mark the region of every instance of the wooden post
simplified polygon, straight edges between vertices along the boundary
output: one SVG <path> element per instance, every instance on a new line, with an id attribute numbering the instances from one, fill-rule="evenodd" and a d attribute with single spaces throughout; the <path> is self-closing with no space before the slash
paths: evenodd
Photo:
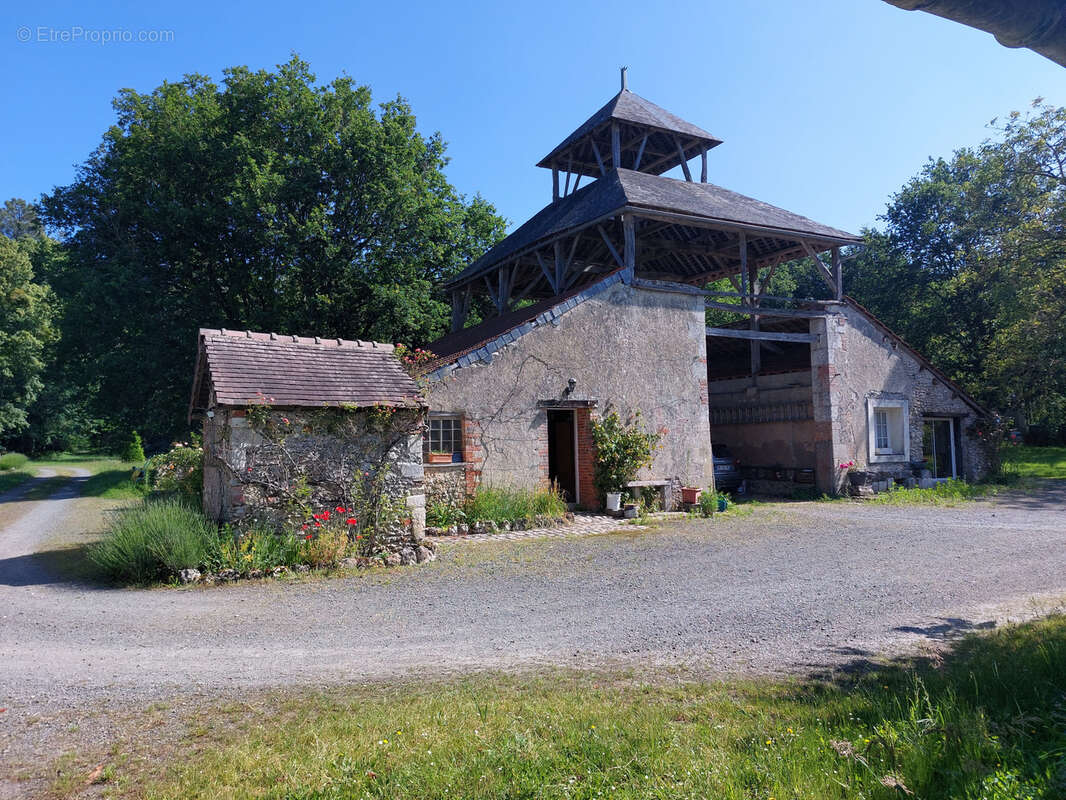
<path id="1" fill-rule="evenodd" d="M 553 192 L 553 202 L 558 201 L 560 197 L 560 186 L 558 166 L 553 163 L 552 166 Z"/>
<path id="2" fill-rule="evenodd" d="M 705 147 L 701 152 L 701 183 L 707 183 L 708 178 L 707 159 L 707 150 Z"/>
<path id="3" fill-rule="evenodd" d="M 686 181 L 692 182 L 692 177 L 686 156 L 685 155 L 684 149 L 679 138 L 675 136 L 675 141 L 681 161 L 681 164 Z"/>
<path id="4" fill-rule="evenodd" d="M 843 295 L 842 280 L 842 266 L 839 247 L 833 247 L 831 251 L 831 261 L 833 276 L 835 287 L 835 299 L 842 300 Z"/>
<path id="5" fill-rule="evenodd" d="M 470 291 L 469 286 L 462 290 L 454 290 L 452 293 L 452 310 L 451 331 L 455 332 L 460 330 L 464 327 L 470 304 Z"/>
<path id="6" fill-rule="evenodd" d="M 620 130 L 619 126 L 617 122 L 611 122 L 612 158 L 613 168 L 617 169 L 621 167 L 621 153 Z"/>
<path id="7" fill-rule="evenodd" d="M 648 138 L 648 134 L 645 134 L 642 140 L 634 161 L 633 170 L 638 171 Z"/>
<path id="8" fill-rule="evenodd" d="M 566 289 L 566 266 L 562 254 L 561 242 L 557 239 L 553 245 L 554 260 L 555 280 L 556 294 L 560 293 Z"/>
<path id="9" fill-rule="evenodd" d="M 623 272 L 623 281 L 627 283 L 631 283 L 635 274 L 636 250 L 635 227 L 635 222 L 634 218 L 630 213 L 623 216 L 624 247 L 623 260 L 624 265 Z"/>

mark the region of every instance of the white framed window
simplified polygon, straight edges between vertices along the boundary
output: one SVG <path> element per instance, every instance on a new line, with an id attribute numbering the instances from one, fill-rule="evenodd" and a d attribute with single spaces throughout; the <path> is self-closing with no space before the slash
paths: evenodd
<path id="1" fill-rule="evenodd" d="M 893 399 L 869 398 L 867 402 L 869 463 L 910 461 L 909 401 Z"/>
<path id="2" fill-rule="evenodd" d="M 429 453 L 450 453 L 453 461 L 462 461 L 463 444 L 462 435 L 462 421 L 460 416 L 441 416 L 430 416 L 423 444 L 424 452 Z"/>

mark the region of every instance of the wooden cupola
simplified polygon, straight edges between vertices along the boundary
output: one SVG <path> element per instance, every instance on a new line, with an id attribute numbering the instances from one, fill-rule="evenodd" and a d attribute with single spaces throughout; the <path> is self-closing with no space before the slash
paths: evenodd
<path id="1" fill-rule="evenodd" d="M 686 181 L 693 181 L 688 161 L 698 156 L 701 160 L 700 182 L 707 182 L 707 151 L 723 142 L 718 138 L 628 90 L 626 68 L 621 69 L 621 91 L 553 149 L 537 166 L 551 169 L 553 176 L 553 200 L 558 200 L 577 190 L 583 175 L 594 178 L 607 175 L 610 170 L 621 168 L 657 176 L 681 164 Z"/>

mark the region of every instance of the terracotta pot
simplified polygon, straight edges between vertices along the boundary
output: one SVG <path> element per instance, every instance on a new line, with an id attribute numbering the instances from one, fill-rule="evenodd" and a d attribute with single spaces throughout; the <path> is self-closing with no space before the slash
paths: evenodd
<path id="1" fill-rule="evenodd" d="M 433 464 L 441 464 L 452 463 L 453 457 L 451 453 L 438 453 L 432 452 L 428 454 L 428 463 Z"/>
<path id="2" fill-rule="evenodd" d="M 698 503 L 702 490 L 697 487 L 681 487 L 682 503 L 693 504 Z"/>

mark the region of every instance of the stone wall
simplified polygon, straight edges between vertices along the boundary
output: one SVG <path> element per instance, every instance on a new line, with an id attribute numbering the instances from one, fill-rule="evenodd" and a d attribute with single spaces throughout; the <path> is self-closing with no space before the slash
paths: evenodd
<path id="1" fill-rule="evenodd" d="M 404 409 L 382 415 L 368 409 L 273 409 L 255 412 L 254 421 L 245 410 L 216 407 L 204 420 L 204 512 L 210 519 L 242 525 L 255 524 L 283 529 L 293 524 L 293 498 L 299 495 L 298 485 L 306 485 L 307 497 L 300 501 L 315 510 L 359 505 L 359 486 L 372 476 L 380 474 L 383 493 L 406 504 L 408 512 L 398 530 L 381 532 L 383 541 L 401 546 L 409 535 L 420 539 L 425 527 L 422 452 L 422 410 Z"/>
<path id="2" fill-rule="evenodd" d="M 425 471 L 424 490 L 427 507 L 436 503 L 454 506 L 461 505 L 467 494 L 467 481 L 466 466 L 462 464 L 446 464 L 442 465 L 425 465 Z"/>
<path id="3" fill-rule="evenodd" d="M 954 418 L 958 431 L 957 473 L 971 482 L 986 475 L 990 462 L 984 445 L 972 432 L 979 413 L 954 387 L 939 378 L 890 334 L 849 303 L 831 307 L 837 313 L 824 320 L 812 320 L 812 330 L 819 338 L 812 348 L 812 366 L 819 486 L 823 491 L 839 491 L 846 476 L 836 465 L 854 460 L 856 467 L 886 477 L 903 478 L 912 475 L 911 463 L 922 460 L 923 420 L 930 416 Z M 909 460 L 871 462 L 869 450 L 868 401 L 874 399 L 908 401 L 907 435 L 911 438 Z"/>
<path id="4" fill-rule="evenodd" d="M 529 487 L 547 486 L 547 408 L 553 405 L 588 409 L 593 417 L 613 406 L 624 418 L 639 410 L 648 431 L 665 430 L 653 463 L 639 478 L 667 480 L 676 485 L 709 486 L 712 474 L 707 404 L 705 320 L 702 296 L 680 291 L 662 291 L 626 285 L 615 275 L 528 324 L 434 374 L 427 392 L 432 411 L 459 414 L 472 445 L 463 456 L 472 464 L 468 471 L 487 484 Z M 579 446 L 578 500 L 583 505 L 594 506 L 588 473 L 592 455 Z M 566 393 L 569 379 L 575 380 L 573 392 Z"/>

